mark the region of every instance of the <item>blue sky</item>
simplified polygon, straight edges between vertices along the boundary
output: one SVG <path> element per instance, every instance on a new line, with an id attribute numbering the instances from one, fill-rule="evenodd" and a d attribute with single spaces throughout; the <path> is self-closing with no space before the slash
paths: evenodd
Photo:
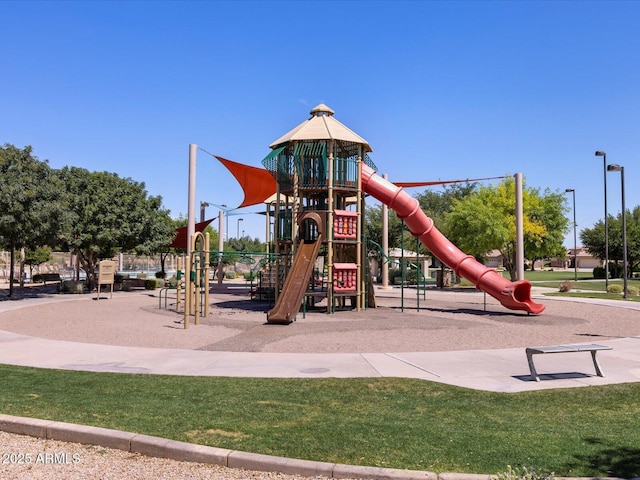
<path id="1" fill-rule="evenodd" d="M 575 188 L 578 229 L 590 227 L 603 216 L 603 158 L 594 156 L 595 150 L 606 150 L 608 162 L 625 165 L 626 207 L 640 205 L 640 168 L 636 159 L 640 148 L 640 1 L 323 1 L 210 1 L 12 2 L 0 1 L 0 42 L 2 49 L 0 144 L 31 145 L 36 155 L 56 168 L 68 165 L 113 172 L 145 183 L 150 194 L 160 195 L 174 217 L 187 212 L 188 146 L 191 142 L 214 154 L 259 167 L 273 140 L 308 118 L 310 109 L 322 102 L 333 108 L 337 119 L 368 140 L 374 151 L 370 158 L 393 181 L 438 180 L 524 174 L 528 186 L 557 191 Z M 197 201 L 238 206 L 243 197 L 241 189 L 220 163 L 201 151 L 197 160 Z M 231 236 L 239 229 L 264 240 L 264 220 L 253 207 L 230 221 Z M 620 174 L 611 172 L 608 176 L 609 213 L 620 212 Z M 572 232 L 565 243 L 573 246 Z"/>

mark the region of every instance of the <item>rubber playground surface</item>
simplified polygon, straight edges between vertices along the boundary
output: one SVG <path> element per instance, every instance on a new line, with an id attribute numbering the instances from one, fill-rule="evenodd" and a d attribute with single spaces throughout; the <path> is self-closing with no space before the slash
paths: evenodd
<path id="1" fill-rule="evenodd" d="M 484 390 L 509 392 L 640 381 L 640 305 L 634 302 L 561 299 L 532 295 L 547 308 L 541 316 L 507 310 L 492 298 L 474 290 L 457 291 L 432 289 L 417 297 L 416 290 L 396 288 L 376 290 L 377 308 L 328 314 L 323 310 L 300 312 L 290 325 L 266 324 L 266 313 L 274 304 L 250 299 L 244 283 L 229 283 L 212 291 L 210 315 L 184 329 L 184 315 L 176 313 L 170 296 L 166 309 L 158 291 L 116 292 L 111 300 L 104 291 L 98 302 L 95 294 L 78 296 L 38 293 L 0 302 L 0 363 L 81 370 L 168 374 L 273 377 L 367 377 L 388 376 L 417 378 Z M 614 348 L 597 354 L 606 377 L 596 377 L 589 353 L 538 355 L 534 358 L 541 382 L 534 382 L 530 377 L 524 348 L 537 346 L 596 343 Z"/>

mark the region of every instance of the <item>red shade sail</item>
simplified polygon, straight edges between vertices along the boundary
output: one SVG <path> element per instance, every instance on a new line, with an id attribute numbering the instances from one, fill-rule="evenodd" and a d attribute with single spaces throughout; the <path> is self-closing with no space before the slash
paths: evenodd
<path id="1" fill-rule="evenodd" d="M 176 235 L 172 243 L 168 245 L 169 248 L 184 249 L 186 250 L 188 245 L 187 230 L 187 226 L 176 228 Z M 201 232 L 214 220 L 212 219 L 201 222 L 195 224 L 195 232 Z"/>
<path id="2" fill-rule="evenodd" d="M 251 166 L 229 160 L 219 156 L 215 156 L 233 175 L 238 181 L 244 192 L 244 200 L 237 208 L 245 207 L 262 203 L 276 192 L 277 187 L 276 182 L 270 172 L 265 169 Z"/>

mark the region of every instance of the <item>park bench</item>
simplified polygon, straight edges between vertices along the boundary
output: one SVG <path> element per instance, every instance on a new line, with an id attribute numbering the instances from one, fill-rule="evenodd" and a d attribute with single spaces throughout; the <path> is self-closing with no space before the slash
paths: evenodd
<path id="1" fill-rule="evenodd" d="M 611 350 L 612 347 L 594 344 L 587 345 L 563 345 L 557 346 L 535 347 L 526 348 L 526 353 L 532 380 L 539 382 L 540 379 L 533 362 L 533 355 L 540 354 L 562 353 L 583 352 L 590 352 L 591 354 L 597 376 L 604 377 L 596 356 L 597 351 L 604 350 Z"/>
<path id="2" fill-rule="evenodd" d="M 40 277 L 46 287 L 47 283 L 47 282 L 52 283 L 60 283 L 62 279 L 61 278 L 59 273 L 41 273 Z"/>
<path id="3" fill-rule="evenodd" d="M 148 278 L 124 278 L 122 282 L 123 284 L 127 284 L 130 288 L 144 288 L 145 286 L 145 282 Z"/>

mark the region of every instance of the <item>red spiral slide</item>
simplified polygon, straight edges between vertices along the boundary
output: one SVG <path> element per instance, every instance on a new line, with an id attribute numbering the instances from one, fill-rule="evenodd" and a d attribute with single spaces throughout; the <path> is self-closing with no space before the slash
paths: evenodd
<path id="1" fill-rule="evenodd" d="M 546 306 L 534 302 L 531 298 L 531 285 L 529 281 L 525 280 L 514 282 L 507 280 L 494 270 L 486 267 L 477 261 L 473 256 L 465 254 L 448 240 L 434 225 L 433 221 L 420 209 L 418 201 L 402 189 L 375 174 L 374 170 L 362 163 L 362 186 L 363 190 L 395 211 L 406 224 L 413 235 L 417 237 L 439 260 L 454 270 L 456 274 L 470 281 L 479 289 L 494 297 L 505 307 L 514 310 L 523 310 L 529 313 L 540 314 Z"/>

